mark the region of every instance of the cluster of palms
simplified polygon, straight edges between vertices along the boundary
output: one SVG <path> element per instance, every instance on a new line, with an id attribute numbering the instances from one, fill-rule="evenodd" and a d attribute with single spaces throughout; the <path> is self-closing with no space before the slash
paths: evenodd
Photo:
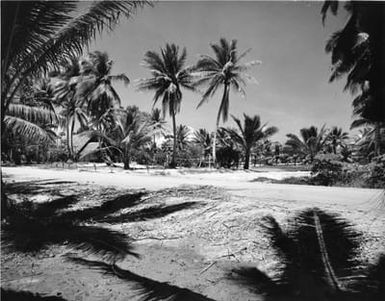
<path id="1" fill-rule="evenodd" d="M 85 57 L 76 58 L 72 57 L 61 63 L 56 70 L 49 72 L 50 85 L 47 85 L 46 98 L 50 106 L 44 111 L 46 114 L 27 116 L 22 120 L 18 119 L 18 124 L 14 121 L 20 110 L 12 115 L 12 109 L 16 106 L 22 106 L 31 113 L 35 113 L 31 107 L 21 100 L 24 94 L 20 91 L 21 98 L 13 101 L 6 111 L 5 122 L 8 132 L 25 136 L 33 140 L 42 140 L 49 141 L 47 134 L 40 125 L 40 120 L 31 126 L 32 119 L 43 120 L 49 116 L 54 115 L 56 119 L 51 121 L 51 126 L 66 127 L 67 152 L 70 159 L 77 160 L 79 156 L 79 152 L 75 150 L 73 139 L 74 132 L 82 132 L 89 137 L 88 142 L 96 138 L 99 143 L 98 151 L 104 154 L 106 150 L 116 149 L 122 154 L 125 167 L 129 166 L 129 159 L 132 152 L 148 144 L 149 136 L 163 130 L 159 126 L 164 123 L 163 119 L 167 111 L 172 118 L 173 132 L 173 150 L 170 166 L 175 166 L 177 152 L 181 150 L 180 141 L 187 140 L 181 136 L 182 128 L 178 131 L 175 118 L 180 109 L 182 98 L 181 87 L 195 91 L 202 86 L 208 90 L 203 94 L 201 104 L 211 96 L 222 84 L 224 92 L 218 114 L 217 129 L 221 115 L 226 121 L 229 111 L 229 92 L 232 87 L 244 95 L 245 80 L 242 76 L 243 72 L 251 65 L 256 63 L 239 64 L 240 59 L 245 56 L 247 51 L 237 57 L 236 40 L 229 42 L 222 38 L 219 44 L 211 45 L 216 55 L 216 59 L 204 55 L 194 67 L 184 68 L 186 57 L 186 49 L 179 53 L 179 47 L 173 44 L 168 44 L 162 49 L 160 54 L 149 50 L 145 55 L 144 63 L 152 72 L 152 78 L 140 80 L 138 86 L 139 90 L 155 90 L 154 105 L 162 98 L 162 119 L 158 110 L 154 111 L 154 117 L 150 123 L 144 120 L 129 110 L 124 110 L 120 107 L 121 101 L 119 95 L 112 86 L 112 82 L 118 80 L 128 84 L 129 80 L 125 74 L 110 75 L 112 64 L 106 53 L 94 52 Z M 254 140 L 246 137 L 243 142 L 236 131 L 228 131 L 244 148 L 247 153 L 254 144 Z M 215 162 L 216 130 L 213 141 L 213 161 Z M 32 93 L 31 97 L 35 99 L 35 104 L 39 102 L 37 93 Z M 260 127 L 260 121 L 254 120 L 254 128 Z M 245 126 L 249 127 L 249 117 L 245 119 Z M 20 124 L 24 125 L 23 130 L 19 130 Z M 237 123 L 242 133 L 239 121 L 234 119 Z M 30 87 L 34 88 L 31 80 Z M 158 123 L 152 123 L 157 119 Z M 256 139 L 261 139 L 263 135 Z"/>

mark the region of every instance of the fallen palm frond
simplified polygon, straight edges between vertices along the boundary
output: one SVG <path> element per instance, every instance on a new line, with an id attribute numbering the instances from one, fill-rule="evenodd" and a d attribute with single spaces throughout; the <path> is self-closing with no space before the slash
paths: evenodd
<path id="1" fill-rule="evenodd" d="M 289 299 L 300 300 L 377 300 L 378 296 L 385 296 L 384 283 L 384 264 L 385 260 L 381 259 L 378 264 L 363 270 L 362 265 L 357 259 L 360 252 L 360 245 L 362 238 L 362 234 L 354 230 L 351 224 L 337 215 L 328 213 L 317 208 L 313 208 L 302 211 L 289 221 L 287 229 L 283 229 L 273 217 L 269 216 L 263 218 L 260 224 L 269 238 L 272 246 L 282 264 L 277 278 L 270 278 L 264 273 L 256 268 L 242 268 L 234 270 L 230 278 L 259 292 L 263 292 L 271 296 L 284 295 Z"/>
<path id="2" fill-rule="evenodd" d="M 214 301 L 214 300 L 185 288 L 181 288 L 177 286 L 171 285 L 166 282 L 161 282 L 147 278 L 121 268 L 114 264 L 110 265 L 102 262 L 92 261 L 74 257 L 67 257 L 71 262 L 84 265 L 108 275 L 118 277 L 128 282 L 133 285 L 133 290 L 135 295 L 140 298 L 141 301 L 153 301 L 157 300 L 178 301 Z"/>

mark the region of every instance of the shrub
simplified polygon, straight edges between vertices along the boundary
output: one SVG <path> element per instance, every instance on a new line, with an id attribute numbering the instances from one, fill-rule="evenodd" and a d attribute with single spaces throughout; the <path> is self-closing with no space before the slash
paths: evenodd
<path id="1" fill-rule="evenodd" d="M 322 185 L 329 186 L 333 185 L 342 180 L 343 176 L 343 164 L 340 160 L 340 156 L 333 154 L 320 154 L 315 157 L 311 171 L 311 177 L 312 175 L 311 182 L 315 185 Z"/>
<path id="2" fill-rule="evenodd" d="M 218 163 L 220 167 L 229 168 L 234 167 L 238 167 L 238 165 L 240 157 L 240 152 L 230 147 L 224 147 L 217 150 L 216 155 L 217 163 Z"/>

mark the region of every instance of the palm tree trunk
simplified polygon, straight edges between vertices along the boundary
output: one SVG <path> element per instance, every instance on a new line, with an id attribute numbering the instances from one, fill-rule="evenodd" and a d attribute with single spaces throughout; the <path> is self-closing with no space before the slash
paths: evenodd
<path id="1" fill-rule="evenodd" d="M 66 133 L 67 131 L 66 136 L 67 148 L 68 152 L 68 156 L 70 157 L 72 156 L 71 149 L 70 132 L 70 119 L 71 118 L 67 117 L 67 122 L 66 122 L 67 124 Z"/>
<path id="2" fill-rule="evenodd" d="M 376 122 L 375 125 L 375 130 L 374 137 L 375 141 L 374 142 L 375 152 L 375 156 L 379 156 L 381 153 L 381 131 L 380 122 Z"/>
<path id="3" fill-rule="evenodd" d="M 216 167 L 216 141 L 217 133 L 219 126 L 220 118 L 222 111 L 222 106 L 221 106 L 218 112 L 217 117 L 215 130 L 213 140 L 213 166 Z M 227 83 L 225 83 L 223 92 L 222 101 L 223 102 L 228 92 L 228 88 L 229 88 Z"/>
<path id="4" fill-rule="evenodd" d="M 246 148 L 245 154 L 245 158 L 244 169 L 247 169 L 245 170 L 249 169 L 250 159 L 250 148 Z"/>
<path id="5" fill-rule="evenodd" d="M 170 165 L 171 168 L 175 168 L 176 166 L 176 149 L 177 145 L 176 128 L 176 123 L 174 107 L 172 107 L 171 111 L 172 115 L 173 127 L 173 134 L 174 138 L 173 145 L 173 150 L 172 159 Z M 172 103 L 171 105 L 173 105 Z"/>
<path id="6" fill-rule="evenodd" d="M 213 158 L 213 165 L 215 169 L 216 166 L 216 141 L 217 133 L 219 125 L 219 119 L 217 119 L 216 125 L 213 138 L 212 154 Z"/>
<path id="7" fill-rule="evenodd" d="M 71 150 L 71 159 L 74 160 L 75 160 L 75 153 L 73 143 L 73 134 L 75 122 L 75 116 L 72 121 L 72 123 L 70 133 Z"/>
<path id="8" fill-rule="evenodd" d="M 123 158 L 124 168 L 126 170 L 130 169 L 130 160 L 129 151 L 127 146 L 124 146 L 123 154 Z"/>

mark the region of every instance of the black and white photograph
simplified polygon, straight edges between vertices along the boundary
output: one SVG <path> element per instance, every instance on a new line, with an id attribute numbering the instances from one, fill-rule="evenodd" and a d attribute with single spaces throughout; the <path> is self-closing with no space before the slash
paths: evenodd
<path id="1" fill-rule="evenodd" d="M 308 1 L 152 0 L 59 1 L 55 0 L 1 1 L 1 301 L 385 301 L 385 1 L 325 0 Z"/>

